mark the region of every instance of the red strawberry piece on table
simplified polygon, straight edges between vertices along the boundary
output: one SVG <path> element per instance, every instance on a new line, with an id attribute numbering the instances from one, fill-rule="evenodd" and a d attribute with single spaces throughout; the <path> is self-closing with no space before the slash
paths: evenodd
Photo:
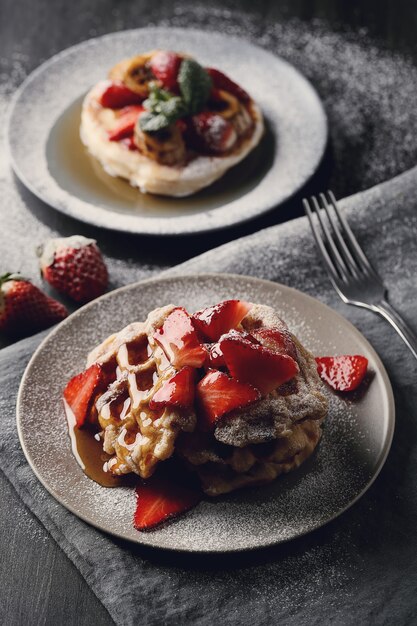
<path id="1" fill-rule="evenodd" d="M 152 57 L 150 63 L 151 70 L 154 75 L 162 84 L 166 89 L 170 90 L 177 91 L 178 87 L 177 78 L 182 59 L 176 53 L 169 51 L 161 51 L 156 52 Z"/>
<path id="2" fill-rule="evenodd" d="M 260 390 L 262 394 L 267 394 L 296 376 L 299 370 L 297 362 L 291 356 L 276 353 L 261 345 L 256 344 L 243 337 L 235 336 L 226 336 L 220 340 L 220 347 L 223 353 L 225 362 L 232 376 L 240 381 L 251 384 Z"/>
<path id="3" fill-rule="evenodd" d="M 142 96 L 132 91 L 123 83 L 119 81 L 111 82 L 102 94 L 100 98 L 100 104 L 104 107 L 114 109 L 120 109 L 132 105 L 139 105 L 143 100 Z"/>
<path id="4" fill-rule="evenodd" d="M 118 141 L 133 135 L 136 123 L 139 116 L 144 110 L 143 106 L 138 105 L 136 106 L 128 106 L 120 110 L 118 117 L 117 123 L 112 130 L 108 132 L 108 137 L 110 141 Z"/>
<path id="5" fill-rule="evenodd" d="M 47 328 L 63 319 L 69 314 L 64 305 L 45 294 L 37 287 L 17 274 L 6 274 L 0 277 L 0 332 L 17 336 L 23 336 Z"/>
<path id="6" fill-rule="evenodd" d="M 77 235 L 66 238 L 58 238 L 50 240 L 40 251 L 40 265 L 43 278 L 60 292 L 81 303 L 89 301 L 103 294 L 108 286 L 108 272 L 100 251 L 94 240 Z"/>
<path id="7" fill-rule="evenodd" d="M 195 370 L 188 366 L 184 367 L 167 381 L 156 391 L 149 404 L 150 410 L 156 410 L 165 406 L 172 406 L 184 408 L 188 408 L 192 407 L 194 399 L 194 392 Z"/>
<path id="8" fill-rule="evenodd" d="M 352 391 L 356 389 L 363 380 L 367 371 L 368 361 L 366 357 L 359 355 L 343 355 L 339 356 L 333 356 L 317 357 L 316 360 L 318 372 L 321 378 L 337 391 Z"/>
<path id="9" fill-rule="evenodd" d="M 204 152 L 219 154 L 224 153 L 233 148 L 237 138 L 237 134 L 232 124 L 218 114 L 204 111 L 192 117 L 189 132 L 189 138 L 190 142 L 195 148 Z"/>
<path id="10" fill-rule="evenodd" d="M 206 68 L 207 73 L 209 74 L 213 82 L 214 87 L 218 89 L 224 90 L 229 92 L 243 102 L 248 102 L 250 98 L 249 94 L 241 87 L 233 81 L 227 76 L 219 70 L 212 68 Z"/>
<path id="11" fill-rule="evenodd" d="M 237 300 L 227 300 L 195 313 L 192 317 L 195 328 L 211 341 L 216 341 L 225 333 L 232 329 L 235 329 L 249 311 L 252 305 L 248 302 Z"/>
<path id="12" fill-rule="evenodd" d="M 261 328 L 251 332 L 252 336 L 264 346 L 274 352 L 281 354 L 287 354 L 296 360 L 297 357 L 297 353 L 295 345 L 289 333 L 289 332 L 279 330 L 278 328 Z"/>
<path id="13" fill-rule="evenodd" d="M 235 409 L 241 408 L 252 403 L 260 398 L 259 390 L 248 384 L 243 383 L 229 377 L 223 372 L 212 370 L 197 384 L 197 397 L 199 410 L 200 424 L 204 429 L 211 429 L 217 420 L 225 414 Z"/>
<path id="14" fill-rule="evenodd" d="M 148 530 L 167 520 L 187 511 L 196 506 L 201 499 L 201 492 L 188 486 L 169 480 L 154 476 L 145 482 L 140 483 L 136 489 L 137 504 L 134 516 L 134 527 L 138 530 Z"/>
<path id="15" fill-rule="evenodd" d="M 98 364 L 93 364 L 86 370 L 73 377 L 68 383 L 64 391 L 64 398 L 74 414 L 78 428 L 83 426 L 86 421 L 90 421 L 90 413 L 95 395 L 98 390 L 103 384 L 104 377 L 102 367 Z"/>
<path id="16" fill-rule="evenodd" d="M 187 365 L 197 368 L 202 367 L 206 359 L 207 353 L 206 349 L 200 342 L 190 317 L 185 309 L 178 307 L 171 312 L 165 320 L 163 325 L 154 334 L 155 341 L 161 346 L 172 365 L 178 369 Z"/>

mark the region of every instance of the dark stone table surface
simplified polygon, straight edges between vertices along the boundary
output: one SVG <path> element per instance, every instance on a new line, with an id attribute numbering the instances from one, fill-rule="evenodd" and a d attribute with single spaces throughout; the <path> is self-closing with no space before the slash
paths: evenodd
<path id="1" fill-rule="evenodd" d="M 0 605 L 0 623 L 9 626 L 26 624 L 105 625 L 113 623 L 110 617 L 76 569 L 34 516 L 23 504 L 8 481 L 0 474 L 0 578 L 1 582 Z M 87 38 L 125 28 L 140 27 L 169 17 L 179 11 L 192 15 L 196 3 L 187 1 L 178 2 L 143 0 L 82 0 L 71 2 L 59 0 L 0 0 L 0 79 L 13 73 L 17 57 L 25 59 L 25 73 L 29 72 L 54 53 Z M 375 39 L 388 50 L 404 52 L 415 60 L 417 55 L 415 36 L 417 24 L 417 5 L 411 0 L 368 0 L 347 2 L 342 0 L 263 0 L 231 0 L 224 2 L 210 2 L 214 9 L 228 9 L 231 20 L 244 12 L 268 23 L 296 17 L 305 22 L 321 19 L 336 31 L 366 29 L 371 39 Z M 222 234 L 201 240 L 195 240 L 179 253 L 168 251 L 160 267 L 172 265 L 224 241 Z M 54 218 L 54 229 L 65 233 L 65 218 L 57 214 Z M 23 192 L 29 207 L 37 203 L 28 192 Z M 241 230 L 229 232 L 226 237 L 230 239 L 242 234 Z M 249 226 L 249 230 L 265 225 L 256 223 Z"/>

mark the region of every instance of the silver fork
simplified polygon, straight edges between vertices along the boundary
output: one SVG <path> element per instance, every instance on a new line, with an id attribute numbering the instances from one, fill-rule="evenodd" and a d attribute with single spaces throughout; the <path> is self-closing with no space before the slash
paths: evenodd
<path id="1" fill-rule="evenodd" d="M 314 237 L 330 279 L 336 291 L 345 303 L 365 308 L 379 314 L 389 322 L 405 342 L 413 354 L 417 359 L 417 337 L 408 325 L 387 301 L 388 292 L 382 280 L 370 263 L 357 241 L 346 220 L 338 208 L 334 194 L 329 190 L 326 195 L 321 193 L 318 200 L 314 195 L 310 200 L 304 199 L 303 204 L 311 226 Z M 314 214 L 318 217 L 315 221 Z"/>

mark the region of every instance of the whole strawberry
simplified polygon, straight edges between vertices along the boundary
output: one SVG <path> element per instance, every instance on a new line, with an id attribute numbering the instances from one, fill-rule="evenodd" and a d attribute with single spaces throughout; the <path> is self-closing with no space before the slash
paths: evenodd
<path id="1" fill-rule="evenodd" d="M 16 336 L 25 336 L 49 327 L 65 318 L 68 314 L 66 307 L 44 293 L 37 287 L 19 275 L 8 273 L 0 277 L 0 332 Z"/>
<path id="2" fill-rule="evenodd" d="M 85 303 L 101 295 L 106 291 L 108 283 L 108 272 L 100 251 L 95 240 L 77 235 L 65 238 L 50 239 L 40 252 L 40 265 L 43 278 L 53 286 L 58 291 L 68 296 L 79 303 Z"/>

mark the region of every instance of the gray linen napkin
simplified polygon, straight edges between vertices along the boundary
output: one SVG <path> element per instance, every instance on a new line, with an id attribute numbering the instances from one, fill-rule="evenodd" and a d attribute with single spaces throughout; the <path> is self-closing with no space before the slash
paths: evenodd
<path id="1" fill-rule="evenodd" d="M 305 537 L 267 551 L 224 557 L 174 555 L 130 545 L 105 535 L 90 527 L 61 507 L 42 487 L 27 464 L 19 445 L 15 423 L 15 400 L 18 384 L 25 366 L 42 335 L 22 341 L 0 352 L 0 379 L 3 385 L 0 406 L 2 434 L 0 465 L 24 501 L 38 517 L 77 567 L 118 624 L 210 624 L 214 621 L 226 624 L 257 624 L 284 623 L 290 625 L 344 623 L 411 623 L 417 616 L 415 557 L 417 553 L 417 533 L 415 523 L 417 508 L 417 399 L 415 381 L 416 363 L 411 354 L 385 322 L 371 313 L 343 305 L 332 289 L 317 256 L 306 219 L 300 218 L 227 244 L 168 271 L 165 275 L 211 271 L 254 275 L 299 288 L 339 310 L 361 330 L 380 354 L 392 381 L 396 400 L 397 423 L 393 446 L 384 469 L 370 490 L 354 507 L 328 526 Z M 392 301 L 411 322 L 416 319 L 417 255 L 416 221 L 417 168 L 394 179 L 343 201 L 342 207 L 360 241 L 389 287 Z"/>

